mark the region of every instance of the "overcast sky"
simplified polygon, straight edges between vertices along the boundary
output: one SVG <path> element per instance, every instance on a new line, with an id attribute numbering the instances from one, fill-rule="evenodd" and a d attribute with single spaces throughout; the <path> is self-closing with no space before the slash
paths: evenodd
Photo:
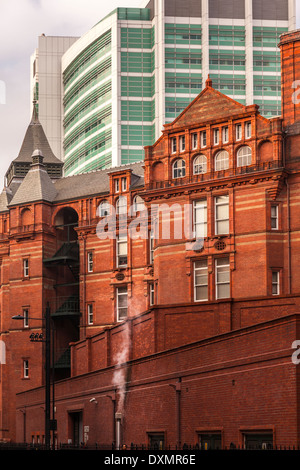
<path id="1" fill-rule="evenodd" d="M 30 100 L 30 57 L 37 46 L 37 37 L 42 34 L 56 36 L 81 36 L 106 15 L 117 7 L 136 7 L 146 3 L 142 0 L 0 0 L 0 192 L 4 183 L 4 175 L 11 161 L 17 157 L 25 132 L 30 121 L 30 111 L 31 107 Z M 297 8 L 297 27 L 300 28 L 300 0 L 296 0 Z M 3 91 L 1 86 L 4 81 L 6 91 L 5 104 L 3 104 Z"/>

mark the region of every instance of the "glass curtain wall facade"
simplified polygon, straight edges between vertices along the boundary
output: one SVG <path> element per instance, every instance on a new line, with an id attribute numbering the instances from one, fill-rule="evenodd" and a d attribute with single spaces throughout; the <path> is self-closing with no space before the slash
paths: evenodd
<path id="1" fill-rule="evenodd" d="M 144 146 L 152 144 L 160 135 L 164 124 L 173 121 L 201 91 L 209 73 L 214 88 L 244 104 L 257 103 L 263 116 L 270 117 L 280 114 L 280 55 L 277 46 L 281 34 L 295 27 L 295 0 L 188 0 L 184 2 L 177 0 L 150 0 L 141 8 L 118 8 L 97 24 L 71 47 L 62 57 L 63 82 L 64 88 L 63 109 L 65 175 L 72 174 L 144 160 Z"/>

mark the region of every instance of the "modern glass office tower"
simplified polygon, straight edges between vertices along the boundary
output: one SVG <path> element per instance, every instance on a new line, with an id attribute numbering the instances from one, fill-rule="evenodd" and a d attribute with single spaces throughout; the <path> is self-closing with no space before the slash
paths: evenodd
<path id="1" fill-rule="evenodd" d="M 149 0 L 140 8 L 119 8 L 103 19 L 71 46 L 62 57 L 64 150 L 65 170 L 66 175 L 143 160 L 144 156 L 144 146 L 152 143 L 159 137 L 165 123 L 172 121 L 201 91 L 209 73 L 214 88 L 245 104 L 257 103 L 263 115 L 270 117 L 280 114 L 280 57 L 277 45 L 281 34 L 295 27 L 295 0 L 184 0 Z"/>

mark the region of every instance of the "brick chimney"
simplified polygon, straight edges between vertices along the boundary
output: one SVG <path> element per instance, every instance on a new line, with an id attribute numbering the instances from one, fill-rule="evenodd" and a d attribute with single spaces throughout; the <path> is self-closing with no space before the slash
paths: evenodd
<path id="1" fill-rule="evenodd" d="M 285 129 L 293 125 L 298 121 L 300 126 L 300 29 L 282 34 L 281 36 L 279 46 L 281 53 L 281 90 L 282 108 L 283 128 Z"/>

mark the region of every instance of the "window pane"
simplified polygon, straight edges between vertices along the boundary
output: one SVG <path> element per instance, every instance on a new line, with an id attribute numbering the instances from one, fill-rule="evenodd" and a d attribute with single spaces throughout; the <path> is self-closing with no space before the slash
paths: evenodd
<path id="1" fill-rule="evenodd" d="M 207 286 L 196 286 L 196 299 L 194 300 L 207 300 L 208 298 L 208 290 Z"/>
<path id="2" fill-rule="evenodd" d="M 222 285 L 218 285 L 217 290 L 217 297 L 218 299 L 222 298 L 226 298 L 230 297 L 230 288 L 229 284 L 220 284 Z"/>
<path id="3" fill-rule="evenodd" d="M 218 221 L 217 224 L 217 234 L 225 234 L 229 233 L 229 221 Z"/>

